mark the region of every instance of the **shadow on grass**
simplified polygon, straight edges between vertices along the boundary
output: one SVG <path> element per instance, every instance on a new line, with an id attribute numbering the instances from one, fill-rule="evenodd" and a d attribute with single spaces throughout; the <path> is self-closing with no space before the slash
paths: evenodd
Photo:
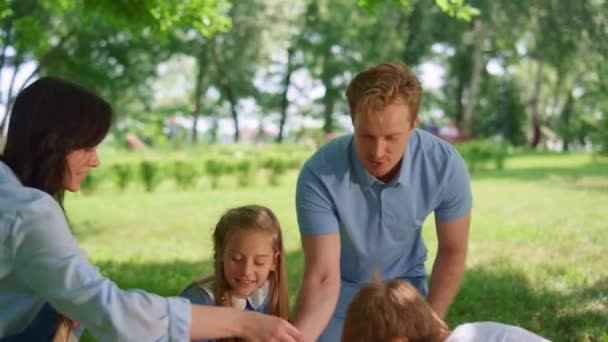
<path id="1" fill-rule="evenodd" d="M 487 321 L 496 321 L 520 326 L 555 341 L 605 341 L 608 336 L 608 275 L 590 285 L 562 293 L 532 286 L 523 269 L 517 269 L 502 260 L 476 267 L 467 270 L 461 289 L 446 319 L 452 327 L 464 322 Z M 178 261 L 166 263 L 148 263 L 128 262 L 124 263 L 104 262 L 98 264 L 102 272 L 113 280 L 123 289 L 137 288 L 166 296 L 172 296 L 178 293 L 195 279 L 211 273 L 212 265 L 210 259 L 199 262 L 190 262 Z M 287 253 L 286 259 L 289 283 L 290 303 L 293 308 L 303 269 L 303 257 L 300 251 Z M 81 341 L 94 341 L 87 334 Z"/>
<path id="2" fill-rule="evenodd" d="M 514 268 L 507 263 L 498 261 L 497 264 L 479 266 L 467 270 L 461 289 L 450 311 L 447 319 L 451 327 L 465 322 L 486 321 L 496 321 L 519 326 L 544 336 L 554 341 L 605 341 L 608 336 L 608 275 L 590 285 L 563 292 L 558 292 L 532 286 L 523 270 Z"/>

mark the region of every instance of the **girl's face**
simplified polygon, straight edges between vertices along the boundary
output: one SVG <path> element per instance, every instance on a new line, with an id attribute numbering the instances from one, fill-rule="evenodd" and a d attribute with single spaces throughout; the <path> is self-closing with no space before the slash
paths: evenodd
<path id="1" fill-rule="evenodd" d="M 273 248 L 273 238 L 272 234 L 252 228 L 234 232 L 229 238 L 223 254 L 224 273 L 228 284 L 232 290 L 234 296 L 241 298 L 246 298 L 256 289 L 262 286 L 267 279 L 270 272 L 275 270 L 279 254 L 279 252 L 275 252 Z"/>
<path id="2" fill-rule="evenodd" d="M 82 182 L 83 182 L 90 170 L 100 165 L 95 146 L 91 148 L 84 148 L 71 151 L 66 157 L 67 169 L 64 178 L 64 186 L 66 190 L 73 192 L 78 191 Z"/>

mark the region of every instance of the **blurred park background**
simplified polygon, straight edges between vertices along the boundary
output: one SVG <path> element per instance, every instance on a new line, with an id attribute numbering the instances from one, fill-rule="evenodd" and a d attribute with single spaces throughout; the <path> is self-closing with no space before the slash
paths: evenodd
<path id="1" fill-rule="evenodd" d="M 139 288 L 173 296 L 195 278 L 211 271 L 211 230 L 224 209 L 253 202 L 267 205 L 277 213 L 285 231 L 291 298 L 296 294 L 303 265 L 294 207 L 295 180 L 302 163 L 326 140 L 352 131 L 343 90 L 355 73 L 379 62 L 400 61 L 412 66 L 420 77 L 424 90 L 420 126 L 455 144 L 464 157 L 471 172 L 474 206 L 467 271 L 461 290 L 446 320 L 451 324 L 490 320 L 519 325 L 556 341 L 608 341 L 608 51 L 608 2 L 602 0 L 467 1 L 463 0 L 145 0 L 4 0 L 0 1 L 0 135 L 6 136 L 11 101 L 21 88 L 42 75 L 61 76 L 91 88 L 111 102 L 117 114 L 110 134 L 99 149 L 102 166 L 89 175 L 80 193 L 67 196 L 66 209 L 78 240 L 101 270 L 124 288 Z M 432 261 L 437 247 L 432 216 L 423 228 Z"/>

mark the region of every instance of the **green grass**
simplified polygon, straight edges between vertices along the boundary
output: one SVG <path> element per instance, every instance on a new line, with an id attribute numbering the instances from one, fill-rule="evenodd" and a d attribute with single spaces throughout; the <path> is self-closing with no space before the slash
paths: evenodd
<path id="1" fill-rule="evenodd" d="M 534 155 L 525 154 L 508 159 L 504 171 L 482 170 L 472 176 L 474 204 L 467 269 L 462 287 L 447 317 L 450 326 L 465 322 L 491 320 L 522 326 L 555 341 L 608 341 L 608 160 L 592 160 L 591 156 L 582 154 L 568 155 L 556 154 Z M 67 209 L 78 241 L 102 271 L 124 288 L 140 288 L 164 295 L 174 295 L 195 278 L 210 271 L 211 244 L 210 236 L 213 225 L 226 208 L 249 203 L 258 203 L 273 208 L 283 226 L 286 245 L 291 297 L 296 293 L 303 265 L 294 207 L 294 196 L 296 173 L 286 174 L 280 187 L 268 187 L 264 177 L 248 188 L 240 190 L 233 179 L 223 179 L 219 189 L 211 190 L 204 178 L 190 191 L 177 191 L 172 181 L 166 181 L 152 194 L 133 187 L 123 193 L 116 191 L 108 181 L 93 195 L 72 195 L 67 197 Z M 429 247 L 429 267 L 436 251 L 433 221 L 431 216 L 425 224 L 424 235 Z"/>

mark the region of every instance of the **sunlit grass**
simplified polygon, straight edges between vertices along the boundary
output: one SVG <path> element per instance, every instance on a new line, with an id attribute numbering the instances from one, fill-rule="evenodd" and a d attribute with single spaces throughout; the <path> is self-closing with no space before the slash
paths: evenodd
<path id="1" fill-rule="evenodd" d="M 467 270 L 462 288 L 448 316 L 451 325 L 471 321 L 491 320 L 520 325 L 556 341 L 608 341 L 608 246 L 608 163 L 602 160 L 593 162 L 591 157 L 583 154 L 567 155 L 519 155 L 508 160 L 504 171 L 482 171 L 473 175 L 474 205 Z M 210 232 L 221 213 L 229 207 L 250 203 L 264 204 L 275 211 L 283 226 L 288 256 L 291 296 L 295 294 L 302 268 L 302 259 L 294 206 L 295 173 L 286 175 L 280 187 L 268 187 L 262 176 L 252 187 L 241 189 L 230 179 L 224 179 L 219 189 L 211 190 L 203 178 L 192 191 L 176 191 L 172 181 L 166 181 L 154 193 L 146 193 L 134 187 L 122 194 L 107 184 L 92 195 L 68 196 L 67 209 L 79 242 L 101 269 L 123 287 L 137 287 L 167 295 L 175 294 L 197 276 L 210 271 L 209 259 L 211 255 Z M 436 241 L 432 216 L 425 222 L 424 235 L 429 247 L 429 268 L 434 257 Z"/>

